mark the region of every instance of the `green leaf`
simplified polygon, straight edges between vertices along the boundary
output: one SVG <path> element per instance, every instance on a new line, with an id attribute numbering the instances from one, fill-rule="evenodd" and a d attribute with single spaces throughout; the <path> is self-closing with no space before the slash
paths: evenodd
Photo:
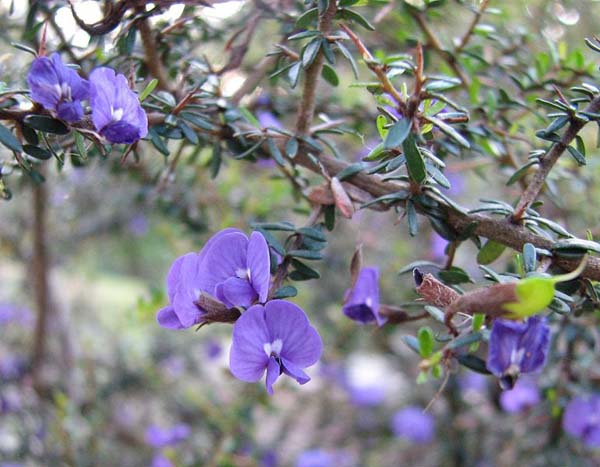
<path id="1" fill-rule="evenodd" d="M 258 226 L 254 226 L 254 230 L 261 233 L 267 242 L 270 247 L 281 256 L 285 256 L 286 252 L 284 247 L 274 235 L 267 230 Z"/>
<path id="2" fill-rule="evenodd" d="M 410 335 L 404 335 L 402 336 L 401 337 L 402 341 L 413 351 L 418 354 L 420 354 L 419 347 L 419 343 L 418 339 L 414 336 Z"/>
<path id="3" fill-rule="evenodd" d="M 321 277 L 319 272 L 303 263 L 295 259 L 290 262 L 296 271 L 291 271 L 297 273 L 294 277 L 302 276 L 302 279 L 291 277 L 292 280 L 303 280 L 318 279 Z"/>
<path id="4" fill-rule="evenodd" d="M 305 29 L 318 19 L 318 8 L 315 7 L 308 10 L 298 17 L 296 21 L 296 27 L 299 29 Z"/>
<path id="5" fill-rule="evenodd" d="M 418 332 L 418 338 L 419 353 L 422 358 L 427 358 L 433 353 L 434 341 L 434 335 L 432 330 L 428 327 L 421 327 Z"/>
<path id="6" fill-rule="evenodd" d="M 27 144 L 23 146 L 23 151 L 29 155 L 37 159 L 43 160 L 47 160 L 52 157 L 52 153 L 45 149 L 41 148 L 37 146 Z"/>
<path id="7" fill-rule="evenodd" d="M 500 257 L 506 247 L 500 243 L 490 240 L 488 240 L 484 246 L 480 249 L 477 255 L 477 260 L 478 264 L 486 265 L 491 263 Z"/>
<path id="8" fill-rule="evenodd" d="M 372 149 L 362 160 L 365 161 L 372 161 L 377 160 L 381 158 L 387 154 L 383 147 L 383 143 L 380 143 Z M 599 133 L 600 135 L 600 130 Z"/>
<path id="9" fill-rule="evenodd" d="M 351 66 L 355 79 L 358 79 L 358 68 L 356 62 L 354 58 L 350 52 L 344 45 L 339 42 L 335 43 L 342 54 L 349 62 Z"/>
<path id="10" fill-rule="evenodd" d="M 335 205 L 331 204 L 333 205 L 329 205 L 325 206 L 324 211 L 324 224 L 327 229 L 327 230 L 331 231 L 334 229 L 335 225 Z"/>
<path id="11" fill-rule="evenodd" d="M 85 142 L 84 138 L 82 134 L 78 132 L 74 132 L 74 139 L 76 144 L 77 150 L 81 159 L 83 160 L 87 159 L 87 150 L 85 146 Z"/>
<path id="12" fill-rule="evenodd" d="M 449 269 L 445 270 L 441 270 L 438 274 L 440 279 L 447 284 L 458 284 L 470 282 L 473 282 L 467 272 L 460 268 L 454 266 Z"/>
<path id="13" fill-rule="evenodd" d="M 167 146 L 162 138 L 153 130 L 149 130 L 148 134 L 152 143 L 157 150 L 165 156 L 169 156 L 170 152 Z"/>
<path id="14" fill-rule="evenodd" d="M 303 227 L 298 229 L 297 228 L 297 233 L 307 237 L 311 238 L 320 242 L 327 242 L 327 237 L 323 232 L 317 228 L 313 227 Z"/>
<path id="15" fill-rule="evenodd" d="M 424 116 L 425 119 L 429 121 L 440 129 L 444 133 L 451 138 L 460 145 L 467 149 L 471 148 L 470 147 L 470 143 L 457 131 L 449 125 L 440 119 L 432 116 Z"/>
<path id="16" fill-rule="evenodd" d="M 70 130 L 66 125 L 59 120 L 43 115 L 30 115 L 24 118 L 24 122 L 26 125 L 34 129 L 42 131 L 48 133 L 63 135 L 68 134 Z"/>
<path id="17" fill-rule="evenodd" d="M 386 136 L 383 147 L 385 149 L 390 149 L 398 147 L 403 143 L 410 133 L 411 129 L 411 122 L 408 118 L 403 118 L 394 124 L 389 130 Z"/>
<path id="18" fill-rule="evenodd" d="M 522 253 L 523 261 L 523 266 L 526 273 L 535 271 L 537 264 L 537 253 L 536 249 L 534 245 L 530 243 L 526 243 L 523 247 L 523 255 Z"/>
<path id="19" fill-rule="evenodd" d="M 295 88 L 298 83 L 302 67 L 300 66 L 303 64 L 299 61 L 293 64 L 288 70 L 288 78 L 292 89 Z"/>
<path id="20" fill-rule="evenodd" d="M 482 313 L 474 313 L 473 315 L 472 328 L 475 332 L 479 331 L 482 327 L 485 321 L 485 317 L 486 315 Z"/>
<path id="21" fill-rule="evenodd" d="M 289 285 L 287 285 L 280 288 L 274 293 L 272 298 L 275 299 L 281 299 L 298 296 L 297 295 L 297 291 L 296 287 Z"/>
<path id="22" fill-rule="evenodd" d="M 289 256 L 300 258 L 308 260 L 319 260 L 323 258 L 322 254 L 318 251 L 304 250 L 293 249 L 288 251 L 287 254 Z"/>
<path id="23" fill-rule="evenodd" d="M 186 123 L 182 120 L 180 119 L 178 122 L 178 127 L 182 130 L 183 134 L 185 137 L 191 144 L 196 145 L 199 143 L 199 139 L 197 133 Z"/>
<path id="24" fill-rule="evenodd" d="M 215 179 L 219 172 L 222 160 L 221 153 L 221 146 L 219 140 L 215 140 L 213 147 L 212 156 L 210 162 L 210 171 L 211 179 Z"/>
<path id="25" fill-rule="evenodd" d="M 369 30 L 374 31 L 375 27 L 369 23 L 370 22 L 361 15 L 352 10 L 343 8 L 338 11 L 338 15 L 339 15 L 344 19 L 352 21 L 365 28 Z"/>
<path id="26" fill-rule="evenodd" d="M 411 134 L 404 140 L 403 145 L 404 154 L 406 158 L 407 165 L 409 176 L 416 182 L 420 184 L 426 180 L 427 174 L 424 162 L 421 154 L 417 146 L 413 135 Z"/>
<path id="27" fill-rule="evenodd" d="M 409 199 L 406 204 L 406 208 L 407 218 L 409 230 L 409 235 L 413 237 L 418 234 L 418 223 L 416 210 L 413 202 Z"/>
<path id="28" fill-rule="evenodd" d="M 303 49 L 301 55 L 302 65 L 306 70 L 313 63 L 316 57 L 319 52 L 323 39 L 320 37 L 316 37 L 309 42 Z"/>
<path id="29" fill-rule="evenodd" d="M 214 130 L 215 126 L 210 122 L 205 119 L 201 116 L 199 114 L 186 111 L 179 112 L 180 117 L 186 120 L 193 125 L 205 130 L 210 131 Z"/>
<path id="30" fill-rule="evenodd" d="M 285 148 L 286 154 L 292 159 L 296 156 L 298 151 L 299 145 L 298 140 L 295 138 L 290 138 L 287 142 Z"/>
<path id="31" fill-rule="evenodd" d="M 567 145 L 567 149 L 574 159 L 575 159 L 579 166 L 583 166 L 587 164 L 586 163 L 585 155 L 581 153 L 578 149 L 574 147 L 569 145 L 568 147 Z"/>
<path id="32" fill-rule="evenodd" d="M 457 358 L 458 362 L 462 365 L 471 370 L 484 375 L 490 375 L 491 373 L 487 368 L 485 361 L 478 357 L 474 355 L 470 354 L 459 354 Z"/>
<path id="33" fill-rule="evenodd" d="M 282 154 L 274 140 L 271 138 L 267 139 L 269 150 L 273 158 L 279 165 L 283 166 L 285 165 L 285 161 Z"/>
<path id="34" fill-rule="evenodd" d="M 531 160 L 522 166 L 512 174 L 508 181 L 506 183 L 507 187 L 513 184 L 519 180 L 524 176 L 526 175 L 530 167 L 531 167 L 538 164 L 538 160 Z"/>
<path id="35" fill-rule="evenodd" d="M 336 176 L 340 182 L 348 179 L 367 168 L 368 164 L 361 162 L 351 164 L 336 174 Z"/>
<path id="36" fill-rule="evenodd" d="M 265 230 L 282 231 L 294 232 L 296 229 L 294 225 L 289 222 L 284 221 L 280 222 L 260 223 L 254 223 L 250 225 L 254 228 L 258 227 Z"/>
<path id="37" fill-rule="evenodd" d="M 18 152 L 22 152 L 22 145 L 8 128 L 0 124 L 0 141 L 3 145 L 12 150 Z"/>
<path id="38" fill-rule="evenodd" d="M 327 64 L 324 64 L 321 74 L 324 79 L 333 86 L 336 87 L 339 85 L 339 78 L 334 68 Z"/>

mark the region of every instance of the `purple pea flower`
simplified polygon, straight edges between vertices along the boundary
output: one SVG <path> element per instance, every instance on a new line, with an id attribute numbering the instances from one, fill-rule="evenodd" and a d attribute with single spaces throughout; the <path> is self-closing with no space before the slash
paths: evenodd
<path id="1" fill-rule="evenodd" d="M 251 382 L 259 381 L 266 369 L 266 387 L 269 394 L 273 393 L 273 385 L 280 374 L 284 373 L 293 378 L 301 384 L 307 383 L 311 379 L 302 369 L 313 365 L 320 357 L 322 349 L 322 342 L 318 333 L 310 324 L 303 310 L 295 304 L 282 300 L 272 300 L 263 305 L 255 305 L 247 309 L 234 324 L 232 344 L 230 354 L 230 368 L 233 375 L 242 381 Z"/>
<path id="2" fill-rule="evenodd" d="M 90 76 L 90 101 L 92 109 L 92 120 L 98 132 L 112 143 L 123 143 L 130 144 L 147 135 L 148 131 L 148 122 L 146 114 L 142 108 L 137 96 L 129 87 L 127 80 L 124 75 L 115 73 L 111 68 L 101 67 L 94 70 Z"/>
<path id="3" fill-rule="evenodd" d="M 148 427 L 145 433 L 145 440 L 147 444 L 155 448 L 161 448 L 175 445 L 185 440 L 190 435 L 191 431 L 189 426 L 185 424 L 180 424 L 167 428 L 162 428 L 156 425 L 152 425 Z"/>
<path id="4" fill-rule="evenodd" d="M 205 311 L 198 307 L 197 301 L 201 293 L 206 293 L 216 298 L 228 307 L 248 307 L 257 301 L 264 303 L 267 299 L 270 282 L 270 265 L 269 248 L 263 235 L 258 232 L 253 232 L 249 239 L 244 233 L 236 229 L 228 228 L 210 238 L 200 253 L 189 253 L 178 258 L 171 267 L 167 276 L 167 288 L 170 305 L 158 312 L 157 320 L 161 326 L 173 329 L 187 328 L 201 322 Z"/>
<path id="5" fill-rule="evenodd" d="M 80 121 L 83 116 L 83 108 L 80 102 L 89 98 L 89 82 L 83 79 L 73 70 L 64 65 L 58 53 L 54 53 L 49 57 L 39 57 L 34 60 L 27 76 L 27 82 L 29 86 L 31 99 L 40 104 L 46 109 L 55 112 L 58 117 L 68 122 Z"/>
<path id="6" fill-rule="evenodd" d="M 360 271 L 353 287 L 346 294 L 347 298 L 342 310 L 345 315 L 354 320 L 363 323 L 369 323 L 375 321 L 381 327 L 388 319 L 379 315 L 379 287 L 378 283 L 379 277 L 379 270 L 375 267 L 363 267 Z"/>
<path id="7" fill-rule="evenodd" d="M 422 408 L 415 406 L 409 406 L 395 413 L 391 423 L 393 432 L 396 436 L 418 444 L 423 444 L 428 443 L 433 440 L 435 433 L 435 421 L 432 415 L 423 412 Z"/>
<path id="8" fill-rule="evenodd" d="M 500 379 L 500 386 L 504 389 L 512 389 L 520 373 L 531 373 L 541 369 L 545 364 L 550 342 L 550 330 L 544 317 L 534 316 L 523 322 L 519 322 L 502 319 L 495 320 L 491 331 L 487 364 L 487 369 Z"/>
<path id="9" fill-rule="evenodd" d="M 314 450 L 309 450 L 305 451 L 299 456 L 297 460 L 296 467 L 333 467 L 336 465 L 335 460 L 335 456 L 331 453 L 327 451 L 320 449 L 316 449 Z"/>
<path id="10" fill-rule="evenodd" d="M 567 406 L 564 412 L 562 422 L 563 429 L 569 434 L 579 439 L 588 447 L 595 448 L 600 446 L 600 394 L 592 394 L 594 395 L 579 396 L 572 399 Z"/>
<path id="11" fill-rule="evenodd" d="M 522 412 L 540 403 L 541 399 L 539 390 L 534 380 L 525 378 L 526 379 L 519 379 L 513 388 L 502 392 L 500 396 L 500 405 L 505 412 L 512 413 L 517 413 Z"/>
<path id="12" fill-rule="evenodd" d="M 150 467 L 174 467 L 174 464 L 165 456 L 161 453 L 157 453 L 153 456 L 152 461 Z"/>

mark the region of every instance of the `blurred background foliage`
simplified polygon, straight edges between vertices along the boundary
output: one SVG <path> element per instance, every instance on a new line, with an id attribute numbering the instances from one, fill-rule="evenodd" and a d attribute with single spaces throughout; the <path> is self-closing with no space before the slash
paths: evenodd
<path id="1" fill-rule="evenodd" d="M 315 263 L 322 279 L 299 283 L 295 302 L 304 308 L 324 339 L 325 349 L 321 363 L 311 369 L 312 382 L 301 388 L 288 381 L 279 383 L 274 397 L 268 398 L 262 386 L 245 384 L 231 377 L 227 366 L 230 328 L 223 323 L 176 333 L 157 327 L 155 312 L 166 303 L 164 277 L 174 257 L 200 249 L 209 236 L 223 227 L 235 226 L 248 231 L 252 222 L 285 220 L 302 226 L 310 206 L 268 162 L 235 161 L 224 145 L 216 179 L 213 143 L 203 139 L 195 146 L 169 140 L 170 157 L 166 158 L 147 141 L 137 149 L 138 162 L 121 163 L 118 151 L 104 158 L 93 154 L 82 163 L 48 161 L 43 168 L 47 220 L 45 238 L 51 260 L 49 268 L 52 305 L 44 367 L 45 391 L 35 391 L 29 369 L 35 336 L 35 283 L 31 277 L 33 204 L 31 180 L 15 172 L 4 178 L 14 197 L 0 207 L 0 465 L 149 465 L 160 460 L 176 465 L 239 466 L 297 465 L 308 450 L 331 456 L 329 465 L 368 466 L 414 465 L 419 466 L 597 465 L 599 457 L 556 430 L 557 403 L 551 389 L 558 366 L 547 369 L 538 380 L 541 402 L 515 414 L 501 408 L 496 381 L 457 368 L 440 394 L 441 379 L 416 385 L 419 359 L 402 341 L 401 336 L 415 333 L 418 325 L 375 327 L 357 325 L 341 314 L 342 299 L 349 284 L 349 261 L 356 245 L 362 243 L 366 263 L 381 267 L 382 302 L 400 304 L 415 299 L 413 280 L 397 271 L 412 261 L 427 259 L 444 264 L 444 243 L 421 218 L 417 237 L 410 238 L 406 222 L 395 212 L 358 211 L 351 220 L 338 219 L 322 261 Z M 496 134 L 477 136 L 474 151 L 444 155 L 454 201 L 473 209 L 483 197 L 513 201 L 520 193 L 519 183 L 505 186 L 509 177 L 532 149 L 543 147 L 534 132 L 546 126 L 543 111 L 534 99 L 554 96 L 553 84 L 562 90 L 583 81 L 597 84 L 597 59 L 582 41 L 598 31 L 599 1 L 493 1 L 459 60 L 471 83 L 451 96 L 470 110 L 472 124 L 496 128 Z M 226 42 L 258 11 L 268 12 L 252 39 L 242 65 L 211 79 L 216 99 L 232 96 L 261 60 L 293 31 L 294 20 L 310 6 L 294 1 L 266 2 L 216 2 L 212 8 L 175 5 L 151 20 L 155 30 L 163 30 L 183 16 L 192 18 L 157 45 L 175 79 L 180 68 L 200 77 L 227 64 Z M 133 66 L 141 80 L 138 91 L 148 82 L 148 71 L 138 61 L 143 52 L 138 40 L 127 55 L 120 52 L 125 28 L 92 39 L 76 26 L 65 1 L 44 1 L 31 19 L 27 2 L 0 1 L 0 89 L 23 89 L 32 56 L 10 45 L 14 41 L 34 46 L 34 33 L 48 17 L 56 23 L 48 28 L 48 50 L 63 50 L 65 61 L 72 61 L 66 43 L 86 70 L 104 61 L 125 73 Z M 465 33 L 479 1 L 440 1 L 423 13 L 425 1 L 359 2 L 357 9 L 377 27 L 375 32 L 361 31 L 361 39 L 380 60 L 398 53 L 411 53 L 417 40 L 429 42 L 414 15 L 421 15 L 440 41 L 449 47 Z M 349 63 L 338 56 L 338 87 L 320 83 L 317 114 L 324 119 L 343 117 L 351 134 L 331 137 L 343 159 L 356 162 L 379 142 L 375 120 L 378 112 L 373 94 L 355 83 L 372 79 L 362 63 L 356 80 Z M 581 237 L 589 227 L 598 236 L 598 164 L 595 127 L 581 133 L 589 150 L 585 172 L 566 156 L 553 173 L 547 215 Z M 292 89 L 283 78 L 265 78 L 241 103 L 256 116 L 293 129 L 301 86 Z M 429 410 L 436 420 L 436 435 L 431 442 L 420 445 L 393 435 L 390 415 L 408 405 L 426 406 L 435 399 Z M 483 276 L 473 259 L 478 249 L 465 242 L 456 253 L 455 263 L 478 279 Z M 166 429 L 183 424 L 191 431 L 180 439 L 157 442 L 146 432 L 152 425 Z M 432 48 L 426 50 L 426 68 L 430 74 L 453 75 L 451 64 Z M 76 2 L 78 11 L 90 23 L 99 17 L 103 2 Z M 581 363 L 597 381 L 598 357 L 590 352 Z M 506 252 L 492 267 L 514 269 L 514 257 Z M 0 157 L 8 161 L 10 153 L 1 148 Z M 170 165 L 179 150 L 180 164 Z M 591 338 L 599 338 L 595 322 Z M 290 15 L 287 22 L 277 12 Z"/>

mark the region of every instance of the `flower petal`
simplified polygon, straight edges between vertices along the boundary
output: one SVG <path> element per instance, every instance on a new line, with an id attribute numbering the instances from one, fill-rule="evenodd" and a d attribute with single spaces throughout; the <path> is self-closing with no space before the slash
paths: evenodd
<path id="1" fill-rule="evenodd" d="M 181 323 L 179 319 L 171 306 L 160 309 L 157 315 L 157 321 L 160 326 L 171 329 L 183 329 L 185 328 Z"/>
<path id="2" fill-rule="evenodd" d="M 263 303 L 267 301 L 270 283 L 270 263 L 269 248 L 265 238 L 260 232 L 253 232 L 250 237 L 247 252 L 247 266 L 250 272 L 250 280 L 254 289 L 258 295 L 259 301 Z"/>
<path id="3" fill-rule="evenodd" d="M 256 300 L 257 295 L 251 284 L 246 280 L 235 277 L 231 277 L 223 283 L 221 291 L 227 302 L 226 305 L 230 306 L 239 306 L 248 307 Z"/>
<path id="4" fill-rule="evenodd" d="M 549 348 L 550 336 L 550 330 L 546 323 L 545 318 L 538 316 L 533 316 L 527 322 L 527 329 L 521 339 L 520 345 L 525 351 L 521 365 L 521 370 L 524 374 L 539 370 L 544 366 Z"/>
<path id="5" fill-rule="evenodd" d="M 59 80 L 51 60 L 47 57 L 38 57 L 33 61 L 27 76 L 27 82 L 30 89 L 30 96 L 32 100 L 39 103 L 45 108 L 49 110 L 55 110 L 61 95 Z"/>
<path id="6" fill-rule="evenodd" d="M 347 295 L 347 300 L 342 309 L 344 313 L 351 319 L 364 323 L 376 321 L 379 326 L 383 325 L 388 319 L 379 315 L 379 270 L 375 267 L 363 267 L 359 272 L 357 279 L 353 287 Z"/>
<path id="7" fill-rule="evenodd" d="M 100 131 L 106 126 L 113 121 L 112 112 L 115 95 L 115 87 L 114 83 L 116 78 L 114 70 L 107 67 L 99 67 L 92 71 L 90 75 L 90 102 L 92 109 L 92 120 L 97 130 Z"/>
<path id="8" fill-rule="evenodd" d="M 503 319 L 496 319 L 493 324 L 489 342 L 489 346 L 487 364 L 487 369 L 497 377 L 501 377 L 506 370 L 511 366 L 511 355 L 518 349 L 520 340 L 526 329 L 527 324 Z"/>
<path id="9" fill-rule="evenodd" d="M 248 244 L 248 238 L 241 232 L 232 232 L 220 236 L 214 240 L 206 253 L 202 254 L 199 276 L 200 281 L 198 285 L 202 291 L 207 291 L 210 295 L 215 295 L 215 289 L 217 284 L 224 282 L 231 277 L 235 277 L 238 272 L 247 271 L 246 257 Z"/>
<path id="10" fill-rule="evenodd" d="M 282 343 L 281 357 L 287 360 L 301 368 L 305 368 L 314 364 L 320 357 L 322 350 L 322 341 L 316 330 L 310 324 L 303 310 L 295 304 L 282 300 L 271 300 L 265 306 L 265 318 L 271 342 L 277 339 L 281 339 Z"/>
<path id="11" fill-rule="evenodd" d="M 247 309 L 236 322 L 233 327 L 232 344 L 230 352 L 230 370 L 235 377 L 243 381 L 252 382 L 258 381 L 262 376 L 266 367 L 269 363 L 269 358 L 264 349 L 265 344 L 271 342 L 265 320 L 265 313 L 263 305 L 255 305 Z"/>
<path id="12" fill-rule="evenodd" d="M 280 365 L 274 357 L 270 357 L 267 368 L 266 381 L 266 386 L 268 394 L 271 395 L 273 394 L 273 385 L 281 373 L 281 369 Z"/>
<path id="13" fill-rule="evenodd" d="M 282 358 L 282 365 L 284 373 L 293 378 L 300 384 L 302 385 L 308 382 L 311 378 L 299 367 L 287 359 Z"/>
<path id="14" fill-rule="evenodd" d="M 80 120 L 83 116 L 83 109 L 79 101 L 62 101 L 58 103 L 56 110 L 59 118 L 68 122 L 75 122 Z"/>

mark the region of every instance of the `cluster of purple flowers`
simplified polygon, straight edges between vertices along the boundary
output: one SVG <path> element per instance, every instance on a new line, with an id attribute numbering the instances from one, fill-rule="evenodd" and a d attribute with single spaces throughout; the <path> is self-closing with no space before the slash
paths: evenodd
<path id="1" fill-rule="evenodd" d="M 82 103 L 87 100 L 91 107 L 91 119 L 98 133 L 112 143 L 133 143 L 148 134 L 148 119 L 135 93 L 131 90 L 124 75 L 115 73 L 111 68 L 103 67 L 96 68 L 91 72 L 89 81 L 82 78 L 72 69 L 65 66 L 58 53 L 54 53 L 49 57 L 38 57 L 33 62 L 27 77 L 31 99 L 40 104 L 59 118 L 69 123 L 76 123 L 84 118 L 84 107 Z"/>
<path id="2" fill-rule="evenodd" d="M 189 253 L 176 259 L 167 274 L 167 290 L 170 304 L 158 312 L 157 319 L 161 326 L 172 329 L 182 329 L 207 322 L 211 313 L 200 304 L 199 299 L 204 296 L 217 301 L 225 308 L 243 310 L 240 318 L 234 323 L 232 344 L 230 352 L 230 369 L 234 376 L 243 381 L 254 382 L 260 380 L 266 371 L 266 384 L 268 393 L 272 395 L 274 382 L 283 372 L 303 384 L 311 380 L 303 369 L 315 364 L 320 357 L 322 349 L 321 339 L 317 332 L 310 324 L 303 310 L 295 304 L 282 300 L 269 300 L 270 276 L 270 251 L 264 236 L 258 232 L 251 233 L 250 239 L 238 229 L 228 228 L 214 235 L 199 253 Z"/>
<path id="3" fill-rule="evenodd" d="M 150 425 L 145 432 L 145 440 L 147 444 L 155 449 L 155 453 L 152 460 L 151 467 L 173 467 L 174 465 L 164 454 L 162 450 L 169 447 L 174 446 L 186 440 L 191 435 L 191 428 L 186 424 L 178 424 L 171 427 L 165 428 L 155 425 Z"/>

